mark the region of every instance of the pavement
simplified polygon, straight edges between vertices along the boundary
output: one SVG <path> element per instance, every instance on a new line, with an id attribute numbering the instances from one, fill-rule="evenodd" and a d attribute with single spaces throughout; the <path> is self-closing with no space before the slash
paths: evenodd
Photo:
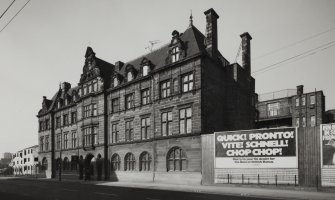
<path id="1" fill-rule="evenodd" d="M 124 182 L 107 182 L 103 183 L 99 183 L 96 185 L 111 186 L 134 188 L 140 188 L 162 190 L 178 191 L 187 192 L 193 192 L 209 194 L 215 194 L 236 196 L 251 197 L 263 198 L 268 199 L 286 199 L 309 200 L 335 200 L 335 190 L 319 191 L 315 188 L 290 187 L 277 186 L 279 187 L 271 186 L 270 187 L 264 186 L 242 185 L 230 185 L 226 184 L 203 186 L 205 185 L 178 185 L 155 183 L 146 183 Z"/>
<path id="2" fill-rule="evenodd" d="M 68 180 L 61 180 L 64 182 L 77 182 L 83 184 L 90 184 L 98 186 L 105 186 L 127 188 L 140 189 L 144 189 L 162 191 L 167 191 L 186 192 L 202 194 L 221 195 L 227 195 L 231 196 L 249 198 L 274 199 L 285 199 L 308 200 L 335 200 L 335 188 L 321 188 L 317 190 L 316 188 L 287 186 L 279 185 L 278 187 L 271 185 L 257 185 L 225 184 L 219 184 L 206 186 L 202 185 L 177 185 L 157 183 L 124 182 L 114 182 L 92 181 Z M 39 178 L 40 181 L 45 181 L 58 182 L 58 179 L 43 179 Z M 26 180 L 33 180 L 33 178 L 26 178 Z M 17 179 L 25 179 L 20 177 Z"/>

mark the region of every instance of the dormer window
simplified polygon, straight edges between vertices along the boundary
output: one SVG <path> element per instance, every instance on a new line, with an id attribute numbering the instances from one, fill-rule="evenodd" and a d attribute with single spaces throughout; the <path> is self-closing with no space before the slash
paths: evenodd
<path id="1" fill-rule="evenodd" d="M 119 82 L 116 76 L 113 80 L 113 85 L 114 87 L 118 86 Z"/>
<path id="2" fill-rule="evenodd" d="M 147 76 L 149 72 L 149 66 L 146 65 L 142 67 L 142 76 Z"/>
<path id="3" fill-rule="evenodd" d="M 61 108 L 61 102 L 59 100 L 58 103 L 57 108 Z"/>
<path id="4" fill-rule="evenodd" d="M 133 80 L 133 74 L 130 70 L 128 73 L 127 71 L 127 81 L 129 82 Z"/>
<path id="5" fill-rule="evenodd" d="M 180 61 L 179 60 L 179 47 L 177 46 L 173 48 L 171 54 L 172 58 L 172 62 Z"/>

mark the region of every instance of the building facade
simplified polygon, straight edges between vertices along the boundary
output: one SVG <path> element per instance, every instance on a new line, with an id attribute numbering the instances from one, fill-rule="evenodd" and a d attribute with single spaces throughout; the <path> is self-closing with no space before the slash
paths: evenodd
<path id="1" fill-rule="evenodd" d="M 256 128 L 269 128 L 290 126 L 301 127 L 314 127 L 326 122 L 325 107 L 325 97 L 322 91 L 317 91 L 306 93 L 304 93 L 303 86 L 299 85 L 296 90 L 284 90 L 265 94 L 259 95 L 258 100 L 256 104 L 257 110 Z"/>
<path id="2" fill-rule="evenodd" d="M 37 145 L 30 147 L 24 149 L 17 152 L 12 155 L 11 167 L 13 167 L 13 174 L 16 175 L 35 175 L 38 171 L 38 155 L 39 147 L 40 146 Z"/>
<path id="3" fill-rule="evenodd" d="M 75 88 L 65 82 L 50 100 L 43 96 L 42 108 L 37 115 L 39 122 L 40 158 L 42 166 L 48 176 L 56 178 L 57 170 L 63 169 L 64 174 L 77 173 L 80 156 L 84 157 L 84 167 L 92 169 L 89 174 L 96 176 L 101 166 L 99 160 L 103 160 L 103 174 L 106 179 L 125 181 L 129 180 L 134 181 L 185 183 L 201 183 L 201 135 L 211 133 L 215 131 L 245 129 L 254 128 L 255 114 L 255 81 L 250 74 L 250 44 L 251 36 L 247 33 L 241 34 L 242 44 L 242 66 L 236 63 L 230 64 L 220 53 L 217 46 L 217 20 L 219 16 L 212 8 L 204 12 L 206 19 L 206 34 L 202 34 L 193 24 L 191 15 L 188 28 L 182 33 L 176 31 L 172 32 L 171 42 L 154 51 L 128 62 L 118 61 L 113 65 L 96 57 L 92 48 L 88 47 L 85 56 L 85 62 L 79 83 Z"/>

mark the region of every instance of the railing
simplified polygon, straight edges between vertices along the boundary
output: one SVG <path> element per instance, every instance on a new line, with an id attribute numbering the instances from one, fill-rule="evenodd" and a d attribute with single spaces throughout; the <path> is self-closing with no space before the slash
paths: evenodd
<path id="1" fill-rule="evenodd" d="M 297 95 L 297 93 L 296 89 L 286 89 L 284 90 L 283 90 L 272 92 L 260 94 L 258 96 L 258 101 L 266 101 L 275 99 L 288 97 L 292 96 Z"/>

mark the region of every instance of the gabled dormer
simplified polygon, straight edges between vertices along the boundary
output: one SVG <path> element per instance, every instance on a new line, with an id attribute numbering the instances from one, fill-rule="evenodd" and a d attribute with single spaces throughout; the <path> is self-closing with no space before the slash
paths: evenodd
<path id="1" fill-rule="evenodd" d="M 144 57 L 142 60 L 140 66 L 141 64 L 140 72 L 142 77 L 149 75 L 149 73 L 153 70 L 154 66 L 151 61 Z"/>
<path id="2" fill-rule="evenodd" d="M 114 72 L 114 75 L 112 77 L 112 82 L 111 86 L 113 87 L 116 87 L 122 83 L 123 77 L 120 73 L 116 72 Z"/>
<path id="3" fill-rule="evenodd" d="M 177 62 L 178 61 L 182 59 L 186 56 L 185 45 L 183 41 L 181 40 L 180 36 L 181 36 L 178 31 L 174 30 L 172 33 L 172 38 L 171 42 L 169 46 L 169 54 L 171 63 Z"/>
<path id="4" fill-rule="evenodd" d="M 83 68 L 83 72 L 80 79 L 80 83 L 83 83 L 87 81 L 91 80 L 96 77 L 100 76 L 100 70 L 98 65 L 97 67 L 97 58 L 95 57 L 95 53 L 91 47 L 87 47 L 87 49 L 85 55 L 85 63 Z"/>
<path id="5" fill-rule="evenodd" d="M 126 82 L 129 82 L 135 79 L 138 73 L 138 72 L 133 65 L 129 64 L 126 67 L 125 72 Z"/>

